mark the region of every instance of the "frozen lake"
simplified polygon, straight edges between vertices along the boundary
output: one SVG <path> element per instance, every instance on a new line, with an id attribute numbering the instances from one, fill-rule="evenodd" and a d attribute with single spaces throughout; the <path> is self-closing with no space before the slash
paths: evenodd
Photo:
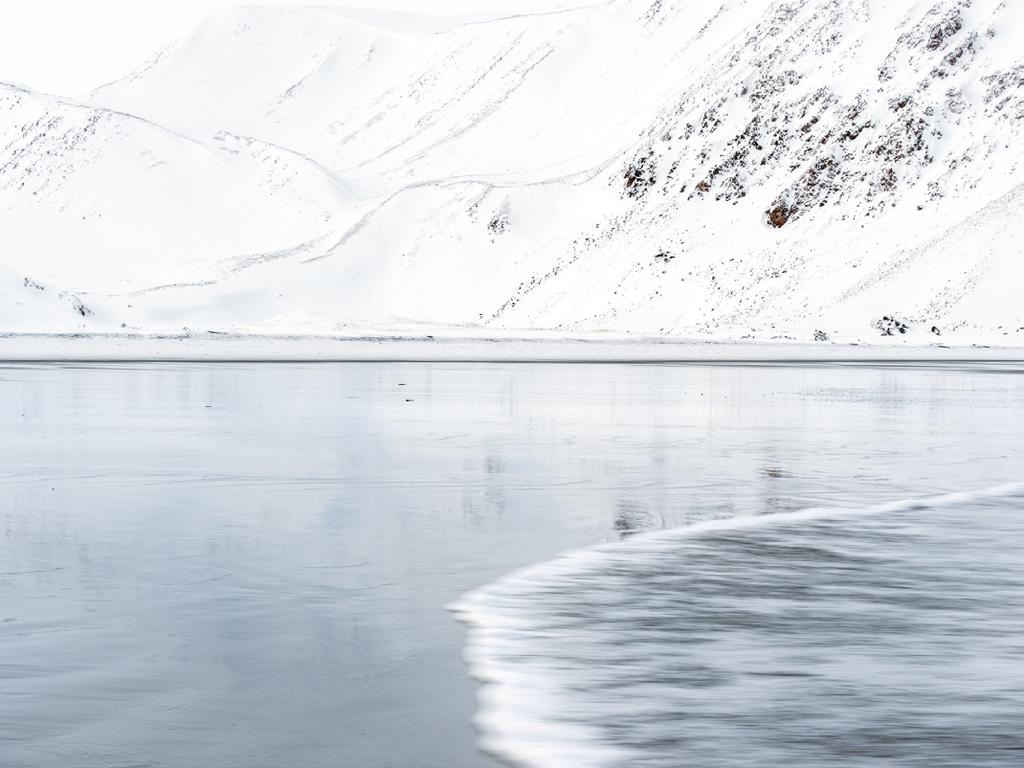
<path id="1" fill-rule="evenodd" d="M 866 366 L 375 364 L 300 365 L 0 365 L 0 764 L 8 768 L 150 766 L 345 768 L 477 768 L 496 765 L 475 747 L 476 690 L 462 659 L 466 633 L 444 608 L 462 595 L 569 549 L 628 540 L 635 534 L 721 518 L 791 512 L 815 505 L 852 509 L 913 498 L 974 490 L 1024 480 L 1024 367 L 1013 364 Z M 1021 529 L 983 504 L 979 529 L 1014 553 Z M 885 552 L 890 582 L 904 558 L 949 555 L 940 538 L 925 536 L 919 553 Z M 698 537 L 655 555 L 669 570 L 711 543 Z M 583 580 L 626 596 L 638 587 L 599 569 Z M 581 696 L 589 721 L 612 719 L 611 733 L 625 737 L 618 715 Z M 714 555 L 733 563 L 761 545 L 743 537 Z M 871 547 L 872 527 L 859 518 L 844 535 Z M 919 510 L 886 524 L 919 531 Z M 501 733 L 501 745 L 514 753 L 516 734 Z M 958 530 L 947 510 L 937 531 Z M 641 617 L 660 611 L 630 599 Z M 702 582 L 700 574 L 680 574 L 678 583 Z M 693 607 L 679 603 L 669 609 L 677 618 Z M 827 616 L 828 605 L 814 604 L 807 613 Z M 703 703 L 712 708 L 716 691 L 709 685 Z M 756 642 L 735 656 L 745 664 Z"/>

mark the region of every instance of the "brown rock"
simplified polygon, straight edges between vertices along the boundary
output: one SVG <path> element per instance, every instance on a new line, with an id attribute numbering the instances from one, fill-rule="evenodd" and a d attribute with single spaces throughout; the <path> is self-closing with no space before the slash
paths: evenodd
<path id="1" fill-rule="evenodd" d="M 791 214 L 790 210 L 785 205 L 779 204 L 772 208 L 767 214 L 769 223 L 776 228 L 782 228 L 789 221 Z"/>

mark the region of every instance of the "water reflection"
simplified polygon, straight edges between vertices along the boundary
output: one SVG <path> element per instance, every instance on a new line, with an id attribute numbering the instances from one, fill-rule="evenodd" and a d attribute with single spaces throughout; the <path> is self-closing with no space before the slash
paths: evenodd
<path id="1" fill-rule="evenodd" d="M 517 568 L 577 547 L 704 519 L 827 503 L 854 504 L 1002 482 L 1022 465 L 1019 435 L 1024 394 L 1019 377 L 982 371 L 721 367 L 424 365 L 248 366 L 9 366 L 0 368 L 0 747 L 4 766 L 98 765 L 311 766 L 484 766 L 470 723 L 475 691 L 462 666 L 463 632 L 442 609 L 457 596 Z M 765 467 L 782 467 L 783 475 L 765 477 Z"/>

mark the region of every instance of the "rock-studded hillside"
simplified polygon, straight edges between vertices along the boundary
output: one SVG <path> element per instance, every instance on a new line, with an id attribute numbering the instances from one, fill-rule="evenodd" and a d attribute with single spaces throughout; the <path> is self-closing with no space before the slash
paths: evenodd
<path id="1" fill-rule="evenodd" d="M 279 331 L 323 333 L 361 326 L 470 324 L 502 329 L 610 330 L 715 337 L 1020 343 L 1023 337 L 1024 150 L 1020 141 L 1024 114 L 1024 7 L 1009 0 L 736 0 L 708 3 L 618 0 L 595 8 L 471 23 L 332 10 L 251 8 L 214 15 L 190 38 L 79 104 L 10 87 L 0 89 L 0 325 L 6 330 Z"/>

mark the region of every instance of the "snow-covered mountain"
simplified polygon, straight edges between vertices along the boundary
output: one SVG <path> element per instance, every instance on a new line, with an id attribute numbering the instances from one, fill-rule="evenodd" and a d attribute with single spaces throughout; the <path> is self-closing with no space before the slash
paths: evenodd
<path id="1" fill-rule="evenodd" d="M 10 330 L 268 330 L 324 332 L 355 326 L 415 323 L 740 337 L 856 340 L 891 335 L 912 340 L 1024 341 L 1021 238 L 1024 234 L 1024 6 L 1011 0 L 644 0 L 616 0 L 596 7 L 483 22 L 325 9 L 248 8 L 215 14 L 195 33 L 129 76 L 96 91 L 85 105 L 8 86 L 0 90 L 0 326 Z"/>

